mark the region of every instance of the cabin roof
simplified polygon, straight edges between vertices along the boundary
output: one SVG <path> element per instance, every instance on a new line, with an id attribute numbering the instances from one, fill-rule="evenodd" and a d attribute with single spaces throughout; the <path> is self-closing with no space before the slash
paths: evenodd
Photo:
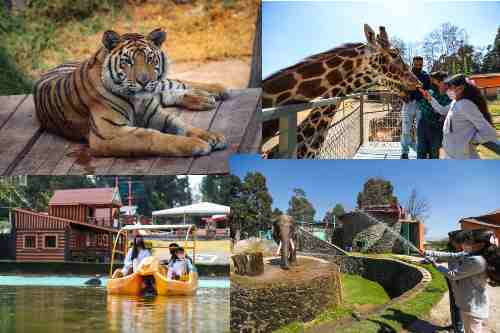
<path id="1" fill-rule="evenodd" d="M 459 222 L 469 222 L 479 224 L 483 223 L 482 224 L 486 223 L 492 225 L 500 226 L 500 210 L 496 210 L 482 215 L 481 216 L 471 217 L 462 218 Z"/>
<path id="2" fill-rule="evenodd" d="M 49 205 L 73 205 L 77 204 L 100 205 L 111 205 L 120 206 L 122 205 L 119 191 L 115 188 L 86 188 L 84 189 L 76 189 L 56 190 L 49 202 Z"/>

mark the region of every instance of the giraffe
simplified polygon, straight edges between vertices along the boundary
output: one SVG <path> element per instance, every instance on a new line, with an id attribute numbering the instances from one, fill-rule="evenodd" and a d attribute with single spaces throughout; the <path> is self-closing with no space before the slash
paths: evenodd
<path id="1" fill-rule="evenodd" d="M 375 84 L 380 84 L 397 93 L 403 95 L 409 90 L 415 89 L 420 83 L 403 60 L 398 49 L 391 46 L 385 27 L 380 26 L 378 36 L 369 25 L 365 24 L 363 29 L 368 43 L 349 43 L 309 57 L 296 64 L 281 70 L 264 79 L 262 85 L 263 93 L 262 98 L 263 108 L 291 104 L 305 103 L 320 97 L 327 98 L 342 96 L 357 92 Z M 335 106 L 313 108 L 297 129 L 297 158 L 314 158 L 319 152 L 335 114 Z M 278 120 L 263 123 L 263 143 L 278 133 Z M 266 153 L 271 157 L 275 150 Z"/>

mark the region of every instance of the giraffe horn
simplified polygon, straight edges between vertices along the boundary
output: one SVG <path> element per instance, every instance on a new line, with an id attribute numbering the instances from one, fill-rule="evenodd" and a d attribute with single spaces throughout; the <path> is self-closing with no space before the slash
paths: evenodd
<path id="1" fill-rule="evenodd" d="M 376 37 L 375 33 L 371 27 L 367 24 L 364 24 L 364 30 L 365 36 L 367 40 L 368 44 L 375 46 L 376 42 Z"/>
<path id="2" fill-rule="evenodd" d="M 390 44 L 388 35 L 384 26 L 380 26 L 379 29 L 378 41 L 381 47 L 385 48 L 389 48 L 390 46 Z"/>

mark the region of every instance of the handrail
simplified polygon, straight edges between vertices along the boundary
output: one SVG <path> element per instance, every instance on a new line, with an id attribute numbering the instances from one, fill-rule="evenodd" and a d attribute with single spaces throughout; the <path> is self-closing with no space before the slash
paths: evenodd
<path id="1" fill-rule="evenodd" d="M 497 142 L 488 142 L 481 144 L 485 147 L 491 151 L 492 151 L 498 155 L 500 155 L 500 140 L 495 141 Z"/>
<path id="2" fill-rule="evenodd" d="M 112 253 L 110 263 L 110 278 L 112 278 L 113 272 L 114 255 L 116 250 L 116 246 L 120 237 L 121 232 L 122 234 L 123 229 L 120 229 L 117 234 L 116 237 L 114 244 Z"/>
<path id="3" fill-rule="evenodd" d="M 338 97 L 328 98 L 324 99 L 320 99 L 313 101 L 304 103 L 279 106 L 275 107 L 265 108 L 262 111 L 262 118 L 261 118 L 263 122 L 279 118 L 302 111 L 317 107 L 326 106 L 346 99 L 358 97 L 363 96 L 364 92 Z"/>
<path id="4" fill-rule="evenodd" d="M 316 107 L 326 106 L 339 101 L 352 98 L 360 97 L 364 95 L 375 94 L 393 94 L 393 92 L 386 90 L 368 90 L 348 95 L 329 98 L 324 98 L 298 104 L 292 104 L 273 107 L 265 108 L 262 109 L 262 122 L 268 121 L 274 119 L 286 116 L 290 114 L 295 113 L 306 110 Z"/>

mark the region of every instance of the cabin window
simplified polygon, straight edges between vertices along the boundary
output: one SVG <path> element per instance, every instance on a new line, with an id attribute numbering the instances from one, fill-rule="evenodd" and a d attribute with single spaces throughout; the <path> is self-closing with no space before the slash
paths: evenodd
<path id="1" fill-rule="evenodd" d="M 57 236 L 53 235 L 48 235 L 44 236 L 44 248 L 57 248 Z"/>
<path id="2" fill-rule="evenodd" d="M 24 236 L 24 248 L 36 248 L 36 236 L 34 235 L 28 235 Z"/>

